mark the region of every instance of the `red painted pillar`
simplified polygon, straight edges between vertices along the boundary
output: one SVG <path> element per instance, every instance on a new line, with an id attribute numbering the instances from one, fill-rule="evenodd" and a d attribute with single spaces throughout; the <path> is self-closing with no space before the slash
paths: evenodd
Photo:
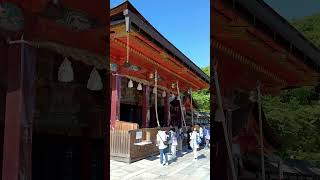
<path id="1" fill-rule="evenodd" d="M 143 87 L 143 99 L 142 116 L 142 126 L 143 128 L 147 128 L 149 127 L 150 117 L 150 112 L 149 101 L 150 91 L 150 87 L 145 85 Z"/>
<path id="2" fill-rule="evenodd" d="M 2 178 L 4 180 L 11 180 L 24 179 L 31 180 L 32 165 L 31 161 L 32 143 L 32 130 L 33 114 L 35 91 L 35 84 L 36 70 L 35 72 L 36 57 L 35 50 L 27 45 L 23 44 L 14 44 L 9 46 L 8 51 L 8 80 L 6 98 L 5 122 L 3 147 Z"/>
<path id="3" fill-rule="evenodd" d="M 110 123 L 111 127 L 114 127 L 115 123 L 116 120 L 120 120 L 120 104 L 121 86 L 121 77 L 119 76 L 115 76 L 111 75 L 111 87 L 112 91 L 111 94 L 111 108 Z"/>
<path id="4" fill-rule="evenodd" d="M 170 110 L 170 106 L 169 97 L 169 93 L 167 92 L 165 93 L 167 94 L 165 98 L 164 96 L 164 111 L 165 115 L 164 116 L 167 123 L 166 124 L 169 128 L 171 119 Z"/>
<path id="5" fill-rule="evenodd" d="M 22 112 L 22 85 L 21 81 L 22 79 L 21 70 L 21 66 L 20 49 L 19 45 L 13 45 L 9 47 L 8 58 L 8 87 L 6 97 L 6 107 L 4 136 L 3 159 L 3 169 L 2 180 L 18 180 L 19 165 L 20 141 L 21 126 Z"/>

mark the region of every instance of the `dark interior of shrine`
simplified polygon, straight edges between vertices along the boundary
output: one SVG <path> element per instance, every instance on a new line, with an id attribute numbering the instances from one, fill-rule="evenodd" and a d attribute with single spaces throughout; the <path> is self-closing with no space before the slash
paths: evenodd
<path id="1" fill-rule="evenodd" d="M 59 179 L 63 180 L 98 179 L 103 179 L 104 146 L 103 135 L 103 128 L 105 117 L 105 76 L 106 72 L 103 70 L 98 70 L 104 86 L 102 90 L 94 91 L 87 89 L 87 83 L 93 67 L 82 62 L 68 57 L 72 66 L 74 77 L 73 81 L 69 82 L 62 82 L 58 80 L 58 73 L 60 65 L 64 61 L 64 57 L 46 50 L 40 50 L 37 57 L 36 76 L 36 91 L 33 130 L 32 155 L 32 176 L 34 180 L 54 180 Z"/>

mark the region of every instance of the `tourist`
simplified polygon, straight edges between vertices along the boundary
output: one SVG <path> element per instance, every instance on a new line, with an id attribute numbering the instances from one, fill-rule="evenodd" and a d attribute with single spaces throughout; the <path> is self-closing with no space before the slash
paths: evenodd
<path id="1" fill-rule="evenodd" d="M 172 139 L 173 135 L 173 128 L 174 127 L 170 126 L 169 134 L 167 135 L 169 135 L 168 144 L 168 148 L 169 152 L 168 152 L 171 156 L 172 154 L 172 141 L 173 137 Z"/>
<path id="2" fill-rule="evenodd" d="M 201 141 L 199 133 L 198 133 L 196 128 L 194 128 L 190 138 L 190 142 L 189 143 L 192 149 L 193 149 L 194 155 L 194 160 L 197 160 L 198 156 L 198 152 L 197 151 L 199 147 L 200 141 Z"/>
<path id="3" fill-rule="evenodd" d="M 191 131 L 193 127 L 191 125 L 190 128 L 187 129 L 187 139 L 190 139 L 192 131 L 191 133 Z M 191 148 L 190 143 L 188 143 L 188 148 L 186 149 L 191 150 L 192 150 L 192 146 Z"/>
<path id="4" fill-rule="evenodd" d="M 208 127 L 206 127 L 204 135 L 206 143 L 205 147 L 206 149 L 210 148 L 210 128 Z"/>
<path id="5" fill-rule="evenodd" d="M 177 135 L 174 127 L 173 129 L 172 127 L 171 132 L 171 140 L 172 142 L 171 147 L 172 159 L 175 159 L 176 157 L 176 149 L 178 144 L 177 141 Z"/>
<path id="6" fill-rule="evenodd" d="M 161 127 L 158 127 L 157 140 L 157 145 L 159 149 L 160 153 L 160 165 L 167 165 L 169 164 L 168 159 L 167 152 L 167 148 L 168 148 L 166 144 L 167 142 L 167 138 L 168 136 L 165 131 L 162 130 Z M 163 159 L 164 156 L 164 161 Z"/>
<path id="7" fill-rule="evenodd" d="M 204 138 L 202 125 L 198 124 L 199 126 L 199 133 L 201 141 L 200 145 L 202 146 L 203 144 L 204 140 L 203 136 Z"/>
<path id="8" fill-rule="evenodd" d="M 177 138 L 178 144 L 177 149 L 181 152 L 182 152 L 182 148 L 183 136 L 183 131 L 181 127 L 179 127 L 177 133 Z"/>

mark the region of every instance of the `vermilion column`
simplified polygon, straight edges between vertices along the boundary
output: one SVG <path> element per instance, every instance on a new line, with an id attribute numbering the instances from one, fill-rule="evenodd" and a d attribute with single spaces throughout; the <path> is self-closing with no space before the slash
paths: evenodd
<path id="1" fill-rule="evenodd" d="M 150 92 L 149 94 L 150 89 L 149 86 L 143 85 L 143 98 L 142 115 L 142 128 L 147 128 L 149 127 L 150 111 L 149 104 L 149 100 Z"/>
<path id="2" fill-rule="evenodd" d="M 111 95 L 111 112 L 110 123 L 111 127 L 115 127 L 114 126 L 116 120 L 120 120 L 120 104 L 121 86 L 121 77 L 119 76 L 113 76 L 112 74 L 111 79 L 111 86 L 112 90 Z"/>
<path id="3" fill-rule="evenodd" d="M 36 58 L 35 49 L 24 44 L 11 44 L 8 49 L 8 80 L 6 98 L 6 104 L 4 130 L 3 156 L 2 169 L 3 167 L 2 180 L 13 180 L 22 179 L 31 180 L 31 169 L 32 165 L 31 161 L 32 143 L 32 128 L 35 92 L 35 82 L 36 70 L 35 72 Z"/>

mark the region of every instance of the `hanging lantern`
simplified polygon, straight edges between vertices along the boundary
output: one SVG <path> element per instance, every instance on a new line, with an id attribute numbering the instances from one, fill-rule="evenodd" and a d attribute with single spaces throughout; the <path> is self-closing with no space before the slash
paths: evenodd
<path id="1" fill-rule="evenodd" d="M 133 87 L 133 82 L 130 78 L 130 81 L 128 83 L 128 87 L 131 88 Z"/>
<path id="2" fill-rule="evenodd" d="M 91 72 L 90 76 L 88 80 L 87 87 L 88 89 L 94 91 L 98 91 L 103 89 L 103 85 L 100 74 L 99 73 L 96 69 L 97 68 L 93 68 L 93 70 Z"/>
<path id="3" fill-rule="evenodd" d="M 155 94 L 157 90 L 157 88 L 155 86 L 153 89 L 153 93 Z"/>
<path id="4" fill-rule="evenodd" d="M 70 82 L 74 80 L 74 74 L 72 66 L 70 61 L 69 61 L 66 57 L 60 66 L 58 72 L 58 81 L 63 82 Z"/>
<path id="5" fill-rule="evenodd" d="M 142 90 L 142 86 L 140 82 L 137 87 L 137 90 L 141 91 Z"/>
<path id="6" fill-rule="evenodd" d="M 166 97 L 166 91 L 163 91 L 162 96 L 162 97 Z"/>

